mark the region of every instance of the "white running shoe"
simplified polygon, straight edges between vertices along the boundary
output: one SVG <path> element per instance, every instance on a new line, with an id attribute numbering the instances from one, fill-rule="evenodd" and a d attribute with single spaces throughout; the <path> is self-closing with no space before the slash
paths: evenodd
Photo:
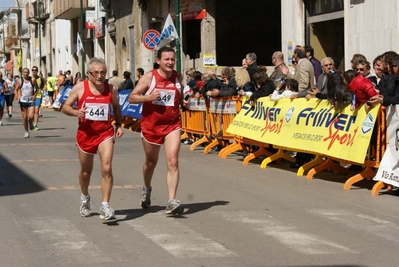
<path id="1" fill-rule="evenodd" d="M 113 209 L 108 205 L 101 205 L 100 212 L 100 219 L 105 220 L 110 220 L 115 219 L 115 213 Z"/>
<path id="2" fill-rule="evenodd" d="M 82 217 L 87 217 L 91 216 L 91 206 L 92 208 L 90 201 L 90 196 L 86 199 L 82 199 L 81 197 L 80 213 Z"/>
<path id="3" fill-rule="evenodd" d="M 141 196 L 140 203 L 141 207 L 145 209 L 150 207 L 151 205 L 151 192 L 152 188 L 150 189 L 145 189 L 143 186 L 142 194 L 142 198 Z"/>
<path id="4" fill-rule="evenodd" d="M 165 213 L 168 214 L 174 214 L 172 215 L 180 214 L 184 212 L 184 209 L 182 205 L 181 205 L 179 200 L 175 199 L 172 199 L 168 201 L 168 204 L 167 204 Z"/>
<path id="5" fill-rule="evenodd" d="M 29 138 L 30 134 L 29 132 L 25 132 L 24 137 L 25 138 Z"/>

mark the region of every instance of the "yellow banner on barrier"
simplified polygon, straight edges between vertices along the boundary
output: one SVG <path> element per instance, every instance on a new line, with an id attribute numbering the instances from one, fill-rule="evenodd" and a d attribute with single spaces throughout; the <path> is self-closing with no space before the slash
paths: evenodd
<path id="1" fill-rule="evenodd" d="M 374 107 L 367 114 L 363 106 L 351 112 L 349 105 L 340 113 L 336 113 L 331 107 L 327 100 L 312 99 L 308 100 L 302 98 L 293 100 L 287 99 L 282 99 L 278 101 L 271 101 L 269 97 L 258 98 L 254 106 L 251 106 L 247 103 L 243 104 L 242 108 L 228 128 L 226 132 L 236 135 L 241 136 L 265 143 L 290 148 L 293 150 L 304 150 L 316 154 L 325 155 L 358 163 L 364 162 L 378 112 L 379 106 Z"/>

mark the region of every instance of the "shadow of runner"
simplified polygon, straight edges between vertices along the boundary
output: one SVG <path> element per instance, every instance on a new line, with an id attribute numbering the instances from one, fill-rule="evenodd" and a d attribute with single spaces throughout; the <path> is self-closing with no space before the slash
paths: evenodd
<path id="1" fill-rule="evenodd" d="M 39 192 L 45 190 L 43 186 L 35 181 L 30 175 L 22 171 L 14 165 L 12 164 L 0 154 L 0 196 L 16 195 L 34 193 Z"/>
<path id="2" fill-rule="evenodd" d="M 139 208 L 135 209 L 115 210 L 115 215 L 119 216 L 121 215 L 125 215 L 127 216 L 118 220 L 118 222 L 132 220 L 136 219 L 149 213 L 156 213 L 160 211 L 165 211 L 167 206 L 152 206 L 146 209 Z M 229 204 L 231 202 L 225 201 L 215 201 L 211 202 L 194 203 L 188 204 L 183 204 L 184 210 L 182 214 L 177 215 L 173 215 L 165 214 L 167 216 L 183 218 L 187 215 L 206 210 L 211 208 L 211 207 Z"/>

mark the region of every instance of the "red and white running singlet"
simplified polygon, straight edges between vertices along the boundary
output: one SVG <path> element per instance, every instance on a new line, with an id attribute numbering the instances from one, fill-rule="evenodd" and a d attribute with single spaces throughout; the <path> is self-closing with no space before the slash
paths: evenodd
<path id="1" fill-rule="evenodd" d="M 106 131 L 113 127 L 110 123 L 110 104 L 112 101 L 112 95 L 109 89 L 109 86 L 107 82 L 104 83 L 104 90 L 101 95 L 96 95 L 92 94 L 87 79 L 84 82 L 84 92 L 81 98 L 78 103 L 78 109 L 85 107 L 87 112 L 85 118 L 79 120 L 79 129 L 87 133 L 96 133 Z"/>
<path id="2" fill-rule="evenodd" d="M 157 100 L 145 102 L 143 104 L 141 122 L 142 135 L 148 142 L 158 144 L 163 144 L 164 138 L 166 135 L 173 131 L 180 130 L 181 128 L 180 112 L 179 107 L 181 95 L 180 91 L 181 87 L 180 83 L 177 77 L 177 72 L 174 71 L 169 79 L 162 78 L 155 68 L 152 72 L 153 75 L 150 87 L 145 94 L 148 95 L 155 90 L 160 91 L 160 96 Z"/>

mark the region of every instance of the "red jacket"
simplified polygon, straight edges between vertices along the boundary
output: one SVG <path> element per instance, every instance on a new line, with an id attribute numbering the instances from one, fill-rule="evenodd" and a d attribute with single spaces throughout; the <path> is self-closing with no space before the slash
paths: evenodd
<path id="1" fill-rule="evenodd" d="M 373 96 L 378 95 L 378 94 L 370 80 L 360 75 L 357 75 L 352 81 L 349 85 L 350 90 L 353 92 L 356 97 L 356 107 L 366 102 Z"/>

